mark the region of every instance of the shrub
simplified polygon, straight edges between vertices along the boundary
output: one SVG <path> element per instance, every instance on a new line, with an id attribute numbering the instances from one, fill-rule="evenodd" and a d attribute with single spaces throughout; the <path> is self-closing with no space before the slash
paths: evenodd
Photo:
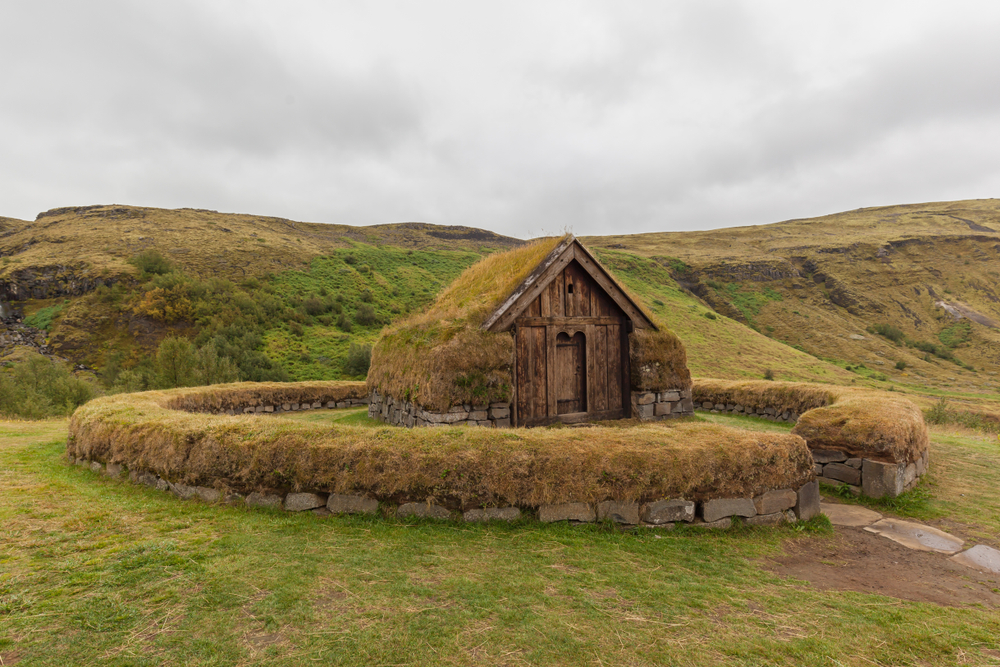
<path id="1" fill-rule="evenodd" d="M 296 321 L 290 321 L 289 324 L 289 329 L 292 334 L 300 337 L 304 335 L 304 329 L 300 323 Z"/>
<path id="2" fill-rule="evenodd" d="M 99 394 L 98 388 L 87 380 L 75 376 L 65 367 L 41 355 L 33 354 L 14 367 L 12 371 L 0 374 L 0 414 L 8 418 L 40 419 L 47 417 L 70 414 L 78 407 Z"/>
<path id="3" fill-rule="evenodd" d="M 314 317 L 325 313 L 328 309 L 327 304 L 321 299 L 315 295 L 313 295 L 304 300 L 303 307 L 307 314 Z"/>
<path id="4" fill-rule="evenodd" d="M 361 292 L 360 297 L 361 301 L 366 303 L 370 303 L 374 301 L 374 295 L 371 290 L 367 288 Z"/>
<path id="5" fill-rule="evenodd" d="M 887 324 L 875 324 L 868 328 L 868 332 L 880 335 L 900 345 L 905 339 L 905 334 L 897 327 Z"/>
<path id="6" fill-rule="evenodd" d="M 341 313 L 337 320 L 337 327 L 346 332 L 351 332 L 353 328 L 351 320 L 346 313 Z"/>
<path id="7" fill-rule="evenodd" d="M 766 369 L 763 376 L 764 379 L 769 381 L 773 381 L 775 378 L 773 370 L 769 369 Z"/>
<path id="8" fill-rule="evenodd" d="M 143 251 L 134 256 L 129 262 L 138 269 L 143 276 L 158 275 L 168 274 L 174 270 L 173 265 L 157 250 L 152 248 Z"/>
<path id="9" fill-rule="evenodd" d="M 374 309 L 370 304 L 361 304 L 357 309 L 355 318 L 358 323 L 364 326 L 370 326 L 377 323 L 378 319 Z"/>
<path id="10" fill-rule="evenodd" d="M 895 365 L 896 369 L 901 371 L 905 370 L 907 366 L 906 362 L 902 360 L 898 360 Z"/>
<path id="11" fill-rule="evenodd" d="M 717 316 L 714 312 L 710 311 L 707 311 L 702 315 L 706 318 L 712 320 L 716 320 Z"/>
<path id="12" fill-rule="evenodd" d="M 344 367 L 347 374 L 354 377 L 363 377 L 367 375 L 371 362 L 371 345 L 360 345 L 351 342 L 345 361 Z"/>

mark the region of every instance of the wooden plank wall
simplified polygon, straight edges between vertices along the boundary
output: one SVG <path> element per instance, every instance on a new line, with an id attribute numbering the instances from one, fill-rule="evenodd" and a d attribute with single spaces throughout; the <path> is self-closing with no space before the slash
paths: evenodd
<path id="1" fill-rule="evenodd" d="M 579 330 L 586 336 L 586 352 L 587 380 L 585 392 L 588 413 L 624 410 L 628 401 L 624 393 L 623 359 L 627 359 L 623 344 L 626 318 L 624 313 L 574 260 L 541 293 L 517 319 L 517 422 L 523 425 L 553 417 L 558 413 L 556 391 L 552 390 L 564 375 L 546 364 L 550 361 L 555 362 L 555 339 L 558 333 L 565 332 L 572 337 Z M 541 318 L 559 318 L 549 322 L 543 322 Z"/>

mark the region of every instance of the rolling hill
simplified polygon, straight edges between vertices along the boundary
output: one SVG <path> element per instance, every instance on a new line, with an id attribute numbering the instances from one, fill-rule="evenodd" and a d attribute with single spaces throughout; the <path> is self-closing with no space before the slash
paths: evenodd
<path id="1" fill-rule="evenodd" d="M 345 360 L 351 345 L 372 342 L 384 323 L 424 305 L 460 271 L 481 256 L 522 242 L 476 228 L 407 223 L 357 227 L 189 209 L 170 210 L 114 205 L 52 209 L 29 221 L 0 218 L 0 293 L 28 322 L 47 329 L 48 352 L 100 370 L 112 359 L 126 367 L 138 364 L 168 335 L 180 335 L 200 342 L 242 326 L 239 339 L 283 368 L 291 380 L 349 376 Z M 811 219 L 721 230 L 592 237 L 583 240 L 684 339 L 695 375 L 760 378 L 769 370 L 779 379 L 872 384 L 989 403 L 996 397 L 996 371 L 1000 361 L 1000 203 L 996 199 L 870 208 Z M 141 274 L 134 258 L 152 248 L 176 269 L 169 276 Z M 189 309 L 166 316 L 153 297 L 187 299 Z M 14 359 L 19 345 L 7 336 L 3 353 Z"/>

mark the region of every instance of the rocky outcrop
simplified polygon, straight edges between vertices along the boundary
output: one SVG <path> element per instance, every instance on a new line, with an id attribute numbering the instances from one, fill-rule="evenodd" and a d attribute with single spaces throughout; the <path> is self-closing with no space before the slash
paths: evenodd
<path id="1" fill-rule="evenodd" d="M 0 300 L 21 301 L 31 299 L 47 299 L 71 296 L 79 296 L 89 292 L 100 286 L 110 286 L 120 281 L 122 276 L 97 276 L 87 275 L 85 268 L 80 266 L 52 265 L 14 270 L 0 280 Z"/>

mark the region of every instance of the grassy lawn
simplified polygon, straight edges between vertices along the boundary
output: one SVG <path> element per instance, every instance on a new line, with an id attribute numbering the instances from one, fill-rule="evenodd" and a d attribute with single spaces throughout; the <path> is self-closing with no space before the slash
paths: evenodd
<path id="1" fill-rule="evenodd" d="M 761 559 L 779 552 L 786 541 L 829 536 L 824 524 L 776 529 L 738 529 L 724 533 L 649 530 L 620 531 L 604 526 L 544 525 L 528 521 L 508 526 L 294 515 L 185 502 L 148 488 L 106 478 L 63 462 L 66 421 L 0 423 L 0 663 L 30 665 L 102 664 L 113 665 L 439 665 L 443 664 L 674 665 L 867 665 L 996 664 L 1000 640 L 1000 614 L 984 607 L 948 608 L 867 594 L 818 590 L 803 582 L 780 578 L 764 568 Z M 996 539 L 1000 447 L 973 434 L 935 431 L 927 506 Z M 298 413 L 293 419 L 368 419 L 360 410 Z M 738 418 L 708 415 L 712 422 Z"/>

